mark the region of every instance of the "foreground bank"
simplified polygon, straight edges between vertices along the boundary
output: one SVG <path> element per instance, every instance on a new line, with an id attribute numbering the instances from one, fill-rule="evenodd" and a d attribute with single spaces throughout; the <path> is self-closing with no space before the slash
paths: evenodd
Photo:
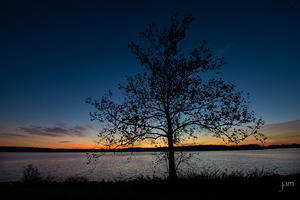
<path id="1" fill-rule="evenodd" d="M 70 178 L 62 182 L 48 181 L 27 183 L 29 182 L 20 182 L 0 183 L 0 191 L 2 195 L 14 199 L 18 198 L 39 199 L 84 199 L 88 198 L 101 199 L 128 199 L 159 198 L 170 199 L 168 198 L 183 199 L 201 199 L 200 197 L 205 194 L 211 197 L 218 196 L 237 197 L 237 195 L 250 196 L 258 196 L 262 194 L 284 194 L 299 193 L 300 174 L 288 175 L 283 176 L 276 174 L 254 174 L 247 176 L 241 176 L 238 174 L 232 174 L 221 177 L 216 177 L 204 175 L 192 177 L 181 178 L 175 182 L 171 182 L 167 180 L 157 179 L 138 178 L 134 180 L 123 181 L 119 182 L 92 182 L 82 178 Z"/>

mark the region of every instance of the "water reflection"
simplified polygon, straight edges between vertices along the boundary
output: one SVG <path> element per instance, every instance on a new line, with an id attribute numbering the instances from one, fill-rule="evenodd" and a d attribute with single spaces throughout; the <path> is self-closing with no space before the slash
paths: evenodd
<path id="1" fill-rule="evenodd" d="M 23 167 L 29 164 L 33 164 L 34 166 L 38 167 L 42 175 L 46 176 L 50 175 L 62 179 L 69 176 L 84 176 L 92 180 L 116 180 L 127 179 L 142 175 L 151 177 L 155 176 L 160 177 L 165 177 L 167 170 L 165 162 L 160 162 L 158 166 L 155 163 L 157 159 L 157 153 L 143 152 L 135 153 L 106 153 L 97 160 L 95 164 L 86 165 L 87 159 L 85 153 L 0 153 L 0 181 L 16 181 L 21 179 Z M 188 171 L 194 173 L 200 173 L 204 170 L 208 170 L 212 171 L 217 170 L 225 171 L 229 172 L 237 170 L 246 172 L 257 169 L 268 171 L 275 171 L 281 174 L 288 174 L 300 172 L 300 149 L 269 149 L 267 150 L 235 151 L 222 151 L 190 152 L 192 155 L 190 161 L 181 165 L 182 171 Z"/>

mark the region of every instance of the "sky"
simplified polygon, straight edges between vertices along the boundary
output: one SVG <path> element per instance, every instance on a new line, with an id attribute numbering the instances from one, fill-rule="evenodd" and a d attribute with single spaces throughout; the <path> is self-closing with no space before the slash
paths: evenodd
<path id="1" fill-rule="evenodd" d="M 116 86 L 119 81 L 124 81 L 126 75 L 132 75 L 142 70 L 128 49 L 129 40 L 137 40 L 138 33 L 142 31 L 153 21 L 162 26 L 167 25 L 169 18 L 174 12 L 185 13 L 192 13 L 195 19 L 191 25 L 184 44 L 187 50 L 197 47 L 205 39 L 216 54 L 224 56 L 228 64 L 224 65 L 221 74 L 226 81 L 236 84 L 238 89 L 250 93 L 250 106 L 258 116 L 263 118 L 266 123 L 264 130 L 269 139 L 268 144 L 293 143 L 300 143 L 300 55 L 299 51 L 300 41 L 300 0 L 222 1 L 210 0 L 204 1 L 65 1 L 31 1 L 5 0 L 0 2 L 0 38 L 1 42 L 0 49 L 0 146 L 26 146 L 60 148 L 90 148 L 94 146 L 99 125 L 89 119 L 89 112 L 94 109 L 85 103 L 86 97 L 100 98 L 109 88 L 116 92 Z M 204 144 L 213 144 L 221 142 L 209 136 L 203 136 L 199 143 Z"/>

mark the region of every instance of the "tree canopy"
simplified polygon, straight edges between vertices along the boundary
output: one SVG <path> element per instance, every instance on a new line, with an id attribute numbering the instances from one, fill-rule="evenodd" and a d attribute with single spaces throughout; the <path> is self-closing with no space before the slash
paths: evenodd
<path id="1" fill-rule="evenodd" d="M 220 70 L 226 63 L 224 57 L 216 55 L 207 45 L 207 41 L 202 41 L 199 46 L 184 54 L 182 43 L 186 36 L 186 32 L 193 19 L 191 13 L 182 17 L 175 13 L 171 18 L 170 25 L 161 30 L 155 23 L 150 24 L 146 30 L 139 35 L 147 42 L 143 46 L 131 41 L 128 48 L 135 56 L 140 65 L 144 68 L 143 72 L 127 78 L 127 84 L 119 84 L 119 88 L 123 95 L 120 101 L 113 101 L 111 90 L 99 100 L 88 98 L 87 102 L 96 108 L 95 112 L 90 113 L 91 119 L 100 121 L 101 131 L 98 138 L 108 146 L 122 146 L 149 139 L 156 141 L 161 138 L 169 148 L 169 164 L 174 161 L 174 152 L 173 145 L 188 137 L 196 137 L 204 130 L 212 133 L 214 137 L 220 138 L 227 142 L 239 143 L 251 135 L 262 142 L 267 138 L 259 131 L 263 123 L 262 119 L 257 119 L 254 114 L 249 108 L 247 99 L 233 84 L 227 83 L 218 75 Z M 210 72 L 216 72 L 216 77 L 206 78 L 205 73 Z"/>

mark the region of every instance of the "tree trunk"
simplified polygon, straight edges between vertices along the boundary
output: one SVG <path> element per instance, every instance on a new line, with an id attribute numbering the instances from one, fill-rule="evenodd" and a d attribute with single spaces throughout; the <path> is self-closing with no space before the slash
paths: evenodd
<path id="1" fill-rule="evenodd" d="M 172 181 L 177 179 L 177 176 L 175 164 L 174 151 L 173 140 L 172 135 L 170 136 L 168 136 L 168 151 L 169 149 L 168 153 L 169 169 L 169 175 L 168 179 Z"/>

